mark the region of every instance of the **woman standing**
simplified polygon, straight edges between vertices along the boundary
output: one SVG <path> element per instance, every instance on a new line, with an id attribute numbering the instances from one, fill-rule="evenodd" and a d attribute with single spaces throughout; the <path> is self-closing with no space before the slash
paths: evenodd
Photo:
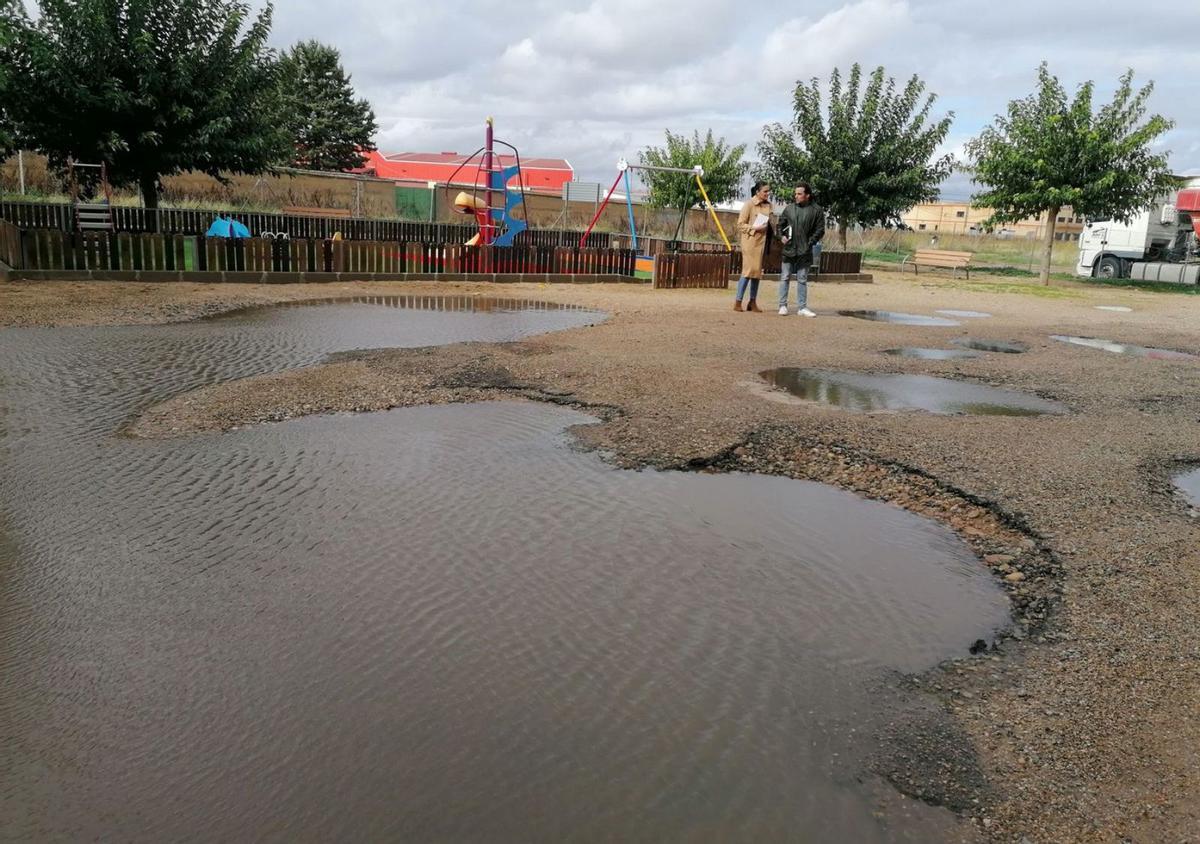
<path id="1" fill-rule="evenodd" d="M 734 311 L 743 311 L 742 300 L 749 284 L 749 300 L 745 311 L 760 312 L 756 302 L 757 294 L 762 275 L 765 250 L 768 230 L 771 225 L 771 205 L 769 201 L 770 186 L 767 182 L 755 181 L 751 198 L 744 204 L 739 214 L 738 225 L 742 255 L 742 269 L 737 288 Z"/>

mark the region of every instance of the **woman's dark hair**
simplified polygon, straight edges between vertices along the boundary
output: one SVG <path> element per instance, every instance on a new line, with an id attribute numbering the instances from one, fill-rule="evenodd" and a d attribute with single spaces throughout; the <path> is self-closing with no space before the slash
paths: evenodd
<path id="1" fill-rule="evenodd" d="M 753 196 L 753 194 L 757 194 L 762 187 L 769 185 L 769 182 L 760 180 L 755 182 L 751 192 Z"/>

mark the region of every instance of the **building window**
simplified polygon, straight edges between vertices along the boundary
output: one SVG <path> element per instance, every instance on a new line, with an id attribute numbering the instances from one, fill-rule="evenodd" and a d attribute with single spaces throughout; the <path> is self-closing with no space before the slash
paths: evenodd
<path id="1" fill-rule="evenodd" d="M 919 223 L 921 224 L 918 224 L 918 230 L 925 230 L 927 225 L 923 223 Z"/>
<path id="2" fill-rule="evenodd" d="M 965 211 L 956 211 L 954 215 L 958 218 L 964 218 L 965 216 Z"/>
<path id="3" fill-rule="evenodd" d="M 1060 216 L 1058 217 L 1057 218 L 1057 223 L 1061 223 L 1065 222 L 1066 217 Z"/>

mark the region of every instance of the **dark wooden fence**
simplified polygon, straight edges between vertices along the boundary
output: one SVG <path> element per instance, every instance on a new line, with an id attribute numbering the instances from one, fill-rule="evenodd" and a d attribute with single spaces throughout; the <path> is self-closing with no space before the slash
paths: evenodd
<path id="1" fill-rule="evenodd" d="M 0 262 L 15 269 L 22 264 L 21 251 L 21 231 L 15 226 L 7 222 L 0 220 Z"/>
<path id="2" fill-rule="evenodd" d="M 663 252 L 656 257 L 653 281 L 653 287 L 657 289 L 702 288 L 727 288 L 730 276 L 728 252 Z"/>
<path id="3" fill-rule="evenodd" d="M 144 234 L 95 232 L 69 233 L 48 228 L 18 232 L 10 265 L 17 269 L 48 271 L 142 271 L 233 272 L 439 274 L 447 273 L 611 275 L 633 276 L 635 255 L 631 250 L 569 246 L 470 247 L 462 244 L 435 244 L 411 242 L 300 239 L 272 240 L 257 238 L 230 239 L 171 234 Z M 6 242 L 5 231 L 16 231 L 10 224 L 0 224 L 0 250 Z"/>
<path id="4" fill-rule="evenodd" d="M 137 207 L 112 206 L 113 227 L 115 232 L 204 235 L 218 214 L 238 221 L 245 225 L 255 237 L 320 240 L 330 238 L 337 232 L 346 240 L 444 243 L 464 243 L 479 232 L 475 224 L 456 224 L 250 212 L 225 212 L 191 209 L 148 209 Z M 70 232 L 76 229 L 71 205 L 67 204 L 0 202 L 0 218 L 24 229 L 46 229 Z M 527 229 L 516 236 L 515 245 L 546 246 L 578 246 L 580 232 L 560 229 Z M 610 233 L 591 232 L 584 245 L 593 248 L 608 248 L 612 246 Z"/>

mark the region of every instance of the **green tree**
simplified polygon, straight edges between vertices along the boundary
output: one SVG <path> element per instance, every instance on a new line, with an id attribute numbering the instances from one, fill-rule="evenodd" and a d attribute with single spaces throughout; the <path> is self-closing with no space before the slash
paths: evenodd
<path id="1" fill-rule="evenodd" d="M 15 90 L 10 78 L 12 74 L 14 44 L 18 28 L 24 19 L 24 11 L 18 0 L 0 0 L 0 161 L 13 151 L 17 140 L 11 99 L 15 96 Z"/>
<path id="2" fill-rule="evenodd" d="M 1088 219 L 1116 219 L 1126 222 L 1178 185 L 1168 170 L 1166 155 L 1151 152 L 1151 144 L 1174 125 L 1171 121 L 1156 114 L 1143 122 L 1153 82 L 1134 92 L 1132 70 L 1124 73 L 1111 102 L 1093 113 L 1093 82 L 1082 83 L 1072 99 L 1043 62 L 1038 71 L 1038 90 L 1024 98 L 1010 102 L 1006 116 L 997 116 L 993 124 L 967 145 L 975 181 L 986 189 L 972 198 L 975 206 L 995 209 L 987 225 L 1047 215 L 1040 279 L 1048 285 L 1057 214 L 1065 205 Z"/>
<path id="3" fill-rule="evenodd" d="M 922 100 L 926 85 L 914 74 L 900 92 L 881 66 L 872 73 L 863 88 L 861 67 L 854 63 L 844 84 L 839 70 L 831 74 L 827 111 L 823 109 L 819 79 L 797 84 L 793 97 L 794 119 L 790 128 L 777 123 L 765 127 L 758 149 L 761 160 L 756 176 L 782 189 L 807 181 L 819 202 L 838 223 L 841 245 L 845 249 L 847 229 L 850 224 L 869 226 L 890 222 L 915 204 L 937 198 L 939 184 L 949 175 L 954 163 L 952 156 L 933 157 L 949 131 L 953 112 L 932 123 L 929 116 L 937 96 L 930 94 Z"/>
<path id="4" fill-rule="evenodd" d="M 745 145 L 729 146 L 724 138 L 715 139 L 710 128 L 702 140 L 697 130 L 690 139 L 681 134 L 677 135 L 667 130 L 665 147 L 648 147 L 639 153 L 639 163 L 650 166 L 691 169 L 699 164 L 704 170 L 703 183 L 710 200 L 715 204 L 736 198 L 749 166 L 743 159 L 746 149 Z M 677 208 L 686 210 L 704 201 L 692 175 L 685 173 L 642 171 L 637 172 L 649 189 L 648 203 L 654 208 Z"/>
<path id="5" fill-rule="evenodd" d="M 362 166 L 363 152 L 376 149 L 372 139 L 378 128 L 372 108 L 365 99 L 356 99 L 348 77 L 342 67 L 338 50 L 311 40 L 299 43 L 281 56 L 279 64 L 279 96 L 284 121 L 293 144 L 292 164 L 296 167 L 315 170 L 346 170 Z"/>
<path id="6" fill-rule="evenodd" d="M 287 134 L 279 126 L 273 53 L 266 46 L 273 11 L 270 3 L 254 17 L 243 0 L 41 0 L 36 22 L 19 22 L 12 82 L 21 95 L 13 100 L 14 116 L 27 143 L 61 166 L 69 156 L 85 162 L 106 162 L 113 183 L 139 185 L 147 208 L 157 208 L 160 177 L 192 168 L 220 178 L 222 171 L 255 173 L 288 158 Z"/>

